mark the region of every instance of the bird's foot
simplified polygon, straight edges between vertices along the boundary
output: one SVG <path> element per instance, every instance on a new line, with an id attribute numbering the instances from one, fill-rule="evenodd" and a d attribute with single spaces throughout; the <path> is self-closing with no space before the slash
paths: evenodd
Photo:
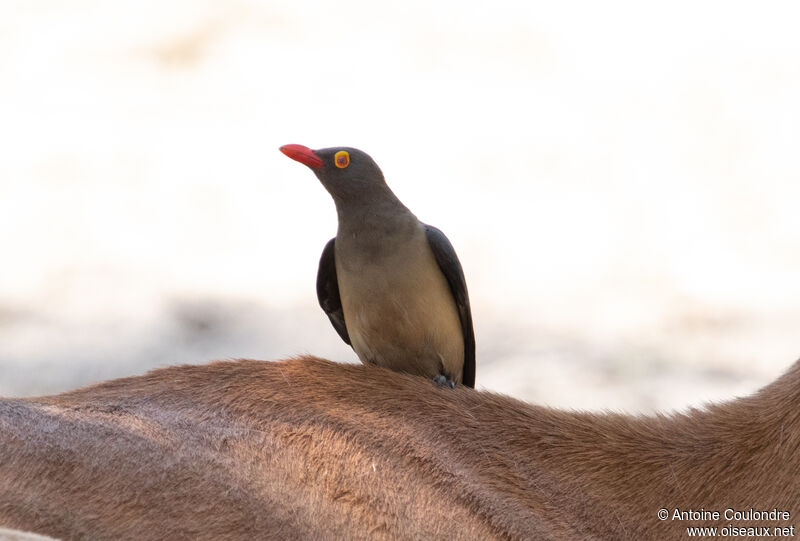
<path id="1" fill-rule="evenodd" d="M 439 374 L 432 379 L 438 386 L 447 386 L 454 390 L 455 387 L 455 382 L 452 380 L 441 374 Z"/>

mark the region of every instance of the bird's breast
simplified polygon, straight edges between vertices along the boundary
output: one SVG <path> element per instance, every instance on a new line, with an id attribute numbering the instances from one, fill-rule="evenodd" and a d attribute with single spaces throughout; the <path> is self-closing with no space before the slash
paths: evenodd
<path id="1" fill-rule="evenodd" d="M 347 327 L 354 349 L 363 362 L 370 362 L 400 370 L 432 376 L 440 374 L 442 365 L 452 378 L 458 378 L 463 362 L 463 339 L 457 308 L 448 284 L 433 256 L 423 232 L 420 236 L 385 246 L 380 250 L 357 256 L 351 254 L 340 256 L 337 239 L 336 265 L 341 298 Z"/>

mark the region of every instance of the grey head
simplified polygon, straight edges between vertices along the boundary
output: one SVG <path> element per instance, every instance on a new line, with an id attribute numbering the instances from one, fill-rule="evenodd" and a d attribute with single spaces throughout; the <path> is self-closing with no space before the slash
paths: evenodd
<path id="1" fill-rule="evenodd" d="M 348 206 L 390 192 L 380 168 L 367 153 L 352 147 L 334 147 L 315 150 L 299 145 L 283 145 L 280 151 L 294 160 L 306 165 L 311 169 L 337 204 L 343 203 Z"/>
<path id="2" fill-rule="evenodd" d="M 373 159 L 363 151 L 350 147 L 335 147 L 313 150 L 302 145 L 290 144 L 279 148 L 284 154 L 310 168 L 333 198 L 339 212 L 388 203 L 400 203 L 386 184 L 383 174 Z"/>

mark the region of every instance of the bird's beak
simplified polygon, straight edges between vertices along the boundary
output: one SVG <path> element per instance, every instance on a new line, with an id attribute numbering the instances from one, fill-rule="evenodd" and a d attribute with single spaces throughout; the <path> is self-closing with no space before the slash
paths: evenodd
<path id="1" fill-rule="evenodd" d="M 317 156 L 312 149 L 299 144 L 289 144 L 280 147 L 280 151 L 290 158 L 304 164 L 313 169 L 317 169 L 323 166 L 323 160 Z"/>

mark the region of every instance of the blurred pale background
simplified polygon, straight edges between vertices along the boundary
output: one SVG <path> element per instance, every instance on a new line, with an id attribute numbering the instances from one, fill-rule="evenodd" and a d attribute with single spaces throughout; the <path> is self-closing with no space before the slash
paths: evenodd
<path id="1" fill-rule="evenodd" d="M 443 229 L 457 248 L 468 278 L 478 343 L 477 386 L 553 406 L 632 411 L 684 408 L 751 392 L 782 373 L 800 354 L 800 39 L 797 3 L 486 2 L 256 1 L 2 1 L 0 14 L 0 395 L 49 393 L 170 364 L 238 357 L 273 359 L 306 352 L 342 361 L 355 360 L 315 303 L 315 272 L 321 248 L 336 233 L 333 203 L 310 171 L 276 151 L 282 143 L 363 148 L 379 162 L 395 192 L 420 218 Z"/>

